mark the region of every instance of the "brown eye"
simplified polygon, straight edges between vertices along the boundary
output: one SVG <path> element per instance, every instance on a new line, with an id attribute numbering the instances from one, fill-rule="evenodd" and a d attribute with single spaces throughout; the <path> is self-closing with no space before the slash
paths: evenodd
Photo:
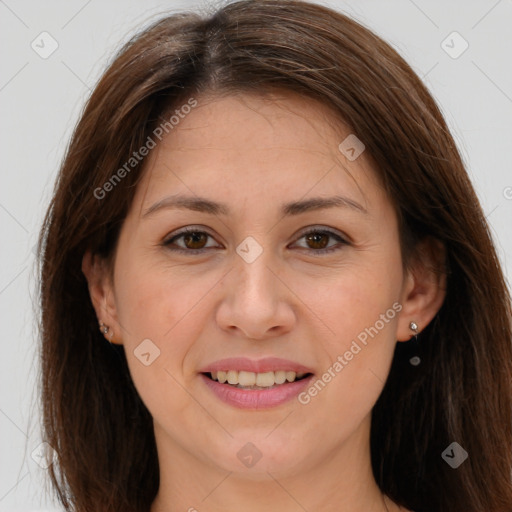
<path id="1" fill-rule="evenodd" d="M 175 235 L 163 243 L 163 245 L 174 251 L 182 252 L 192 254 L 204 252 L 205 250 L 215 246 L 207 246 L 208 239 L 214 239 L 209 233 L 192 228 L 188 228 Z"/>
<path id="2" fill-rule="evenodd" d="M 335 251 L 340 250 L 342 246 L 350 244 L 349 242 L 336 233 L 328 230 L 313 229 L 302 234 L 302 235 L 298 240 L 304 239 L 306 241 L 306 245 L 299 246 L 303 249 L 310 249 L 311 254 L 321 256 L 321 255 Z M 338 242 L 330 245 L 328 245 L 331 239 Z"/>
<path id="3" fill-rule="evenodd" d="M 192 249 L 199 249 L 203 248 L 208 236 L 205 233 L 199 232 L 186 233 L 188 234 L 183 235 L 183 240 L 186 247 Z"/>
<path id="4" fill-rule="evenodd" d="M 215 248 L 216 246 L 208 245 L 208 239 L 214 239 L 209 233 L 192 228 L 188 228 L 175 235 L 162 244 L 171 250 L 189 254 L 197 254 L 205 252 L 208 248 Z M 303 249 L 308 250 L 314 255 L 321 255 L 341 249 L 341 246 L 350 244 L 346 240 L 336 233 L 328 230 L 323 230 L 315 229 L 304 233 L 298 240 L 305 239 L 306 245 L 298 246 Z M 330 240 L 334 240 L 335 244 L 330 244 Z"/>
<path id="5" fill-rule="evenodd" d="M 311 248 L 316 249 L 322 249 L 326 247 L 328 243 L 329 237 L 326 233 L 318 232 L 314 232 L 304 236 L 310 245 Z"/>

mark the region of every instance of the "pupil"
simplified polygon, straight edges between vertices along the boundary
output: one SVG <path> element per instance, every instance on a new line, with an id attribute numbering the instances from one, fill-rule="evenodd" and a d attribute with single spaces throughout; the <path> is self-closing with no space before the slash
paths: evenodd
<path id="1" fill-rule="evenodd" d="M 318 237 L 323 237 L 324 241 L 325 242 L 326 242 L 327 238 L 326 234 L 320 233 L 314 233 L 316 234 L 311 234 L 307 236 L 308 240 L 314 244 L 320 243 L 320 246 L 321 247 L 314 247 L 317 248 L 323 248 L 328 244 L 326 243 L 322 243 L 318 242 Z"/>
<path id="2" fill-rule="evenodd" d="M 192 240 L 192 244 L 199 242 L 201 238 L 205 238 L 203 233 L 199 233 L 195 232 L 197 233 L 187 234 L 185 237 L 185 243 L 187 247 L 189 247 L 189 243 L 188 242 Z M 202 247 L 191 247 L 194 249 L 200 248 Z"/>
<path id="3" fill-rule="evenodd" d="M 317 233 L 313 234 L 307 235 L 308 242 L 313 243 L 316 247 L 313 248 L 325 248 L 327 244 L 327 236 L 323 233 Z M 195 232 L 185 235 L 185 243 L 189 248 L 189 243 L 195 244 L 197 243 L 201 244 L 201 241 L 204 242 L 204 233 Z M 192 249 L 202 248 L 193 246 Z"/>

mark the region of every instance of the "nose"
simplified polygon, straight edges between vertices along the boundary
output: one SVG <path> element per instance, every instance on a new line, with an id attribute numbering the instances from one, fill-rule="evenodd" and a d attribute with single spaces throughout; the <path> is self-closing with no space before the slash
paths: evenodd
<path id="1" fill-rule="evenodd" d="M 223 297 L 216 315 L 217 323 L 221 329 L 240 336 L 255 340 L 261 340 L 284 335 L 292 329 L 296 321 L 296 309 L 294 305 L 294 296 L 284 279 L 278 276 L 276 261 L 271 261 L 270 251 L 265 251 L 254 261 L 249 263 L 236 254 L 233 268 L 223 281 Z"/>

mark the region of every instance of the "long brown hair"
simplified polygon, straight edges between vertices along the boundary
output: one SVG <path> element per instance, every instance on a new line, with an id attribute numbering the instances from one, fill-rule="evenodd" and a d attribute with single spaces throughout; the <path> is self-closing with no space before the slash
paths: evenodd
<path id="1" fill-rule="evenodd" d="M 436 103 L 418 77 L 395 50 L 357 22 L 323 6 L 295 0 L 247 0 L 231 3 L 210 14 L 182 13 L 165 17 L 127 42 L 103 76 L 88 101 L 72 136 L 39 238 L 41 329 L 41 390 L 44 439 L 55 449 L 56 458 L 49 470 L 50 482 L 67 511 L 148 512 L 159 486 L 159 470 L 151 416 L 140 399 L 129 375 L 123 345 L 110 345 L 102 337 L 80 265 L 87 248 L 111 261 L 120 229 L 145 166 L 138 163 L 101 199 L 93 192 L 104 185 L 147 140 L 164 115 L 201 93 L 261 93 L 277 87 L 326 103 L 365 145 L 397 213 L 404 261 L 413 254 L 418 241 L 428 236 L 441 241 L 446 249 L 447 294 L 441 310 L 419 336 L 420 367 L 408 365 L 405 344 L 398 342 L 389 378 L 372 414 L 371 451 L 375 478 L 382 491 L 399 504 L 418 512 L 503 512 L 512 510 L 512 315 L 510 298 L 486 221 L 455 144 Z M 455 470 L 440 455 L 454 441 L 467 451 L 470 457 Z"/>

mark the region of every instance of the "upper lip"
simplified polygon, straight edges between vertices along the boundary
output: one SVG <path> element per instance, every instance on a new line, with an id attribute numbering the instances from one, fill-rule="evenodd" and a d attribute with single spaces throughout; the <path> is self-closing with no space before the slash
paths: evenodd
<path id="1" fill-rule="evenodd" d="M 293 361 L 274 357 L 270 357 L 254 360 L 242 357 L 223 359 L 216 361 L 206 366 L 200 370 L 200 373 L 210 373 L 216 371 L 229 371 L 227 370 L 244 371 L 258 373 L 263 373 L 273 371 L 293 371 L 297 373 L 314 373 L 309 368 Z"/>

